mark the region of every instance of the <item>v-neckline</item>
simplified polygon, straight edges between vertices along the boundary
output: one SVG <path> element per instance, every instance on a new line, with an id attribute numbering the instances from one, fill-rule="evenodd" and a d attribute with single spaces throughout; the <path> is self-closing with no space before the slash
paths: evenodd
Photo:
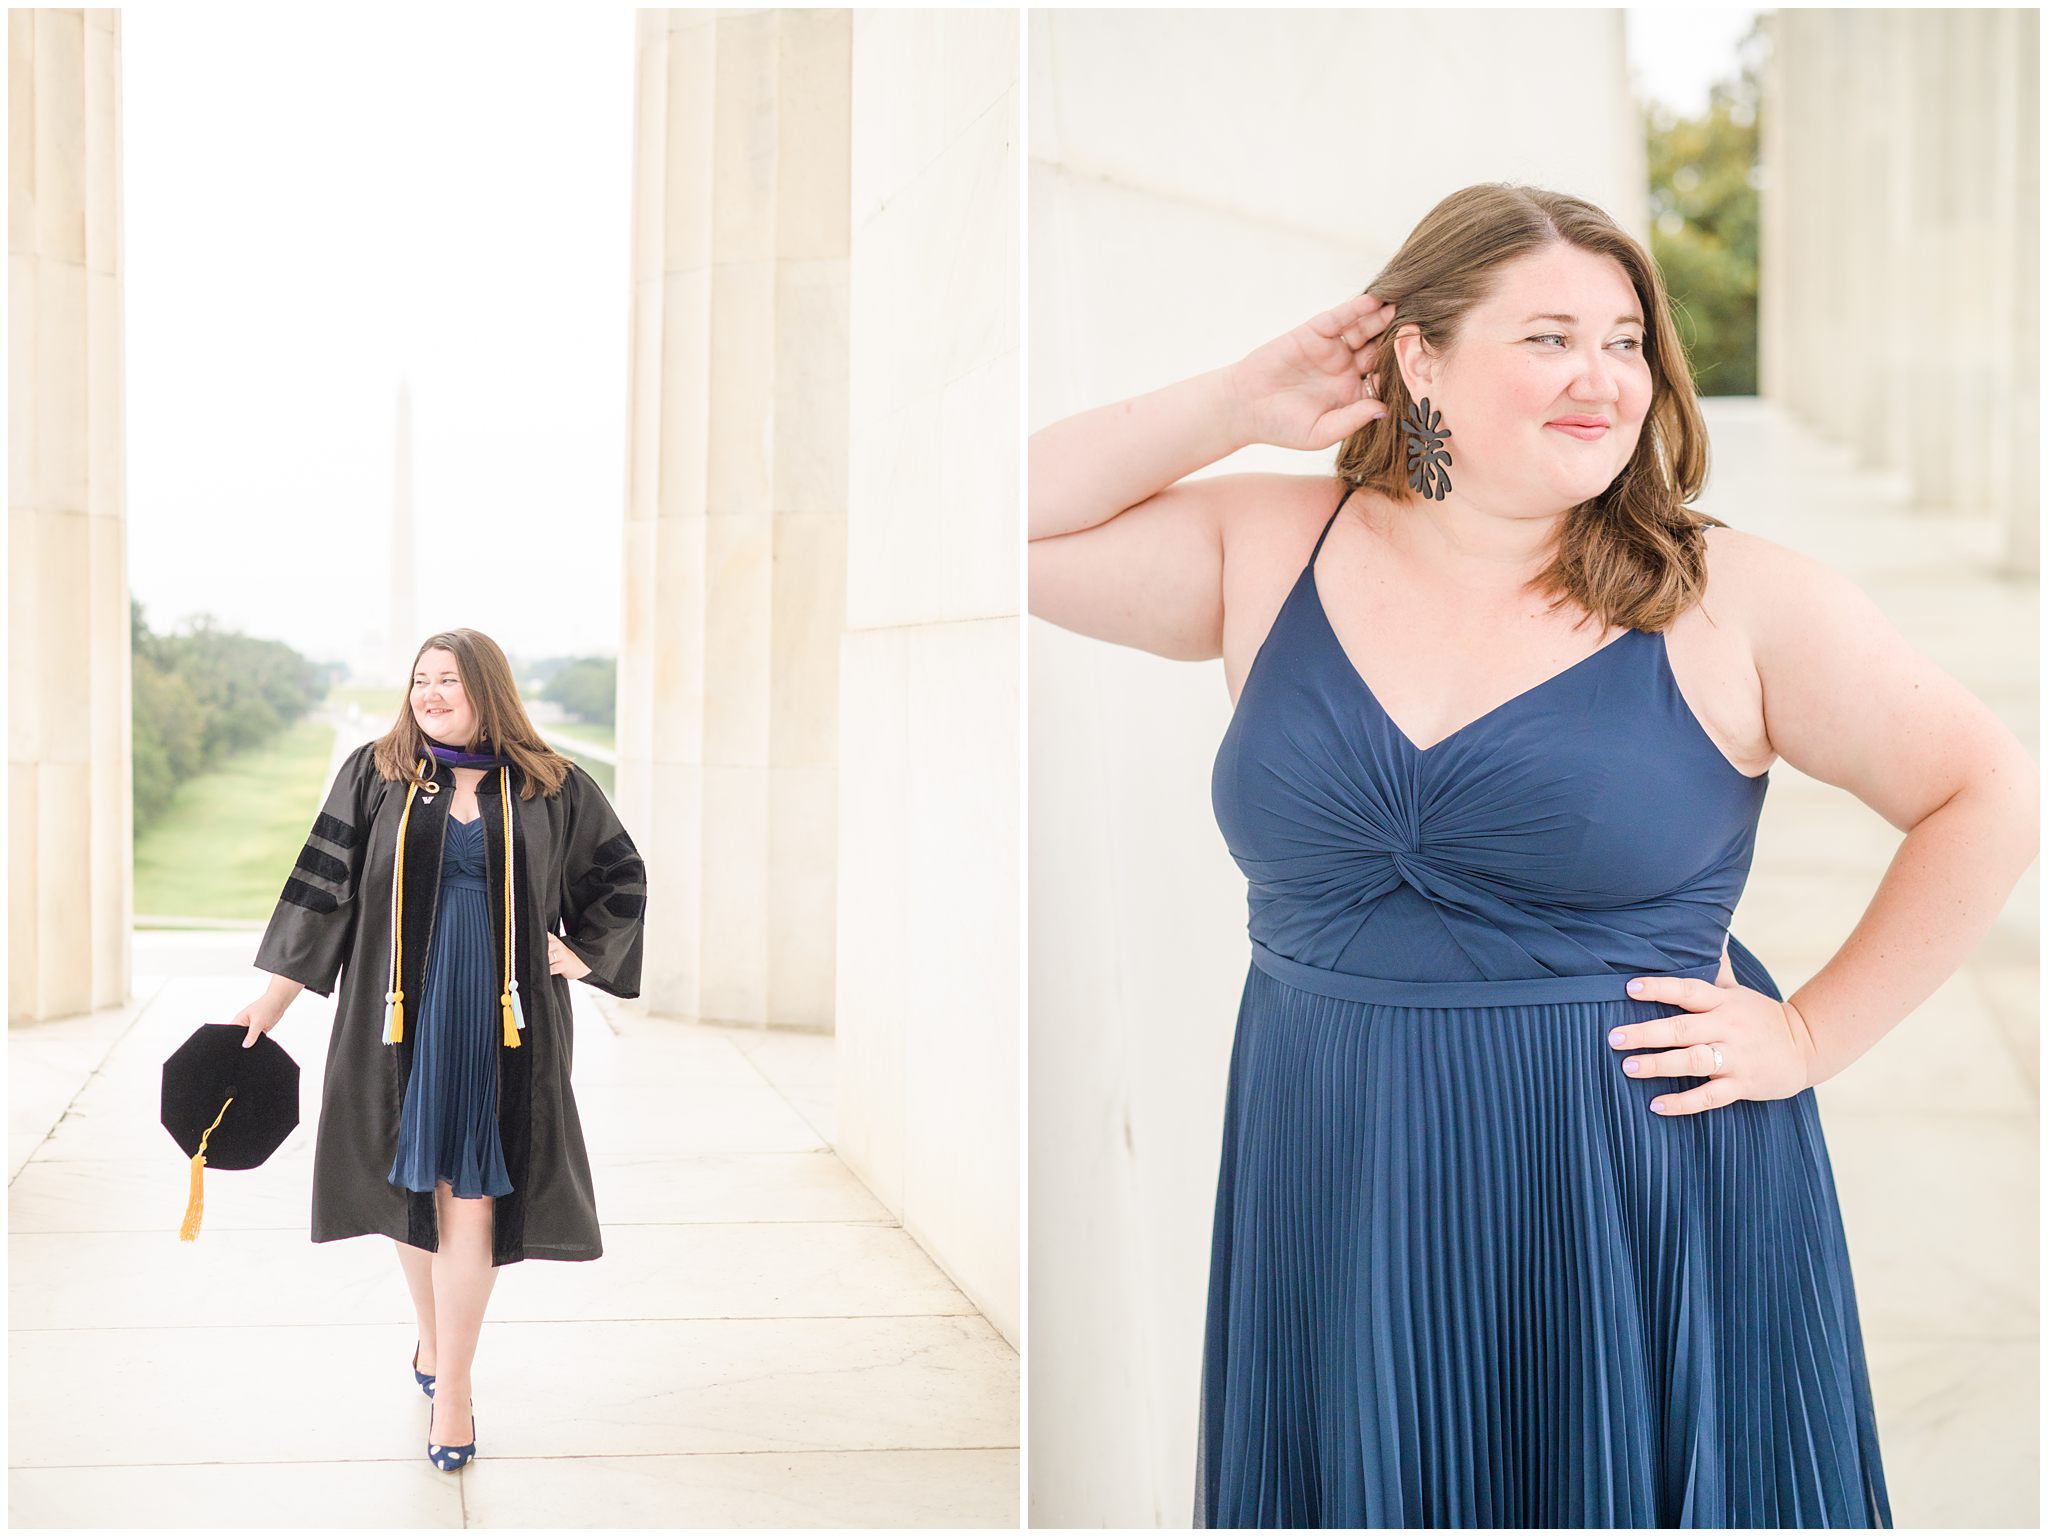
<path id="1" fill-rule="evenodd" d="M 1504 700 L 1426 746 L 1418 745 L 1405 729 L 1391 716 L 1336 634 L 1320 594 L 1313 556 L 1303 572 L 1320 625 L 1337 657 L 1391 732 L 1418 758 L 1428 756 L 1515 706 L 1557 683 L 1642 632 L 1631 626 L 1596 650 Z"/>

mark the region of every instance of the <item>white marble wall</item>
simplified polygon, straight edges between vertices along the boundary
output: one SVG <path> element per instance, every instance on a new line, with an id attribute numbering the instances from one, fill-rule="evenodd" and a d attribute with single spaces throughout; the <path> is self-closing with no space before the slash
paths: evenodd
<path id="1" fill-rule="evenodd" d="M 1031 427 L 1219 365 L 1361 288 L 1422 214 L 1451 189 L 1483 180 L 1521 180 L 1590 197 L 1641 237 L 1647 232 L 1643 150 L 1627 88 L 1621 12 L 1035 12 L 1031 18 Z M 1219 665 L 1177 665 L 1033 624 L 1030 630 L 1031 1520 L 1048 1525 L 1185 1525 L 1190 1520 L 1203 1303 L 1228 1047 L 1248 958 L 1243 881 L 1228 858 L 1209 809 L 1209 768 L 1229 710 Z M 1329 458 L 1261 450 L 1225 467 L 1306 470 Z M 1572 89 L 1530 61 L 1565 60 Z"/>
<path id="2" fill-rule="evenodd" d="M 632 328 L 624 631 L 620 666 L 619 803 L 650 865 L 649 943 L 643 995 L 653 1010 L 704 1020 L 830 1028 L 834 1001 L 839 637 L 844 609 L 845 551 L 850 16 L 846 11 L 641 11 L 637 39 Z"/>
<path id="3" fill-rule="evenodd" d="M 120 1004 L 129 994 L 132 849 L 130 638 L 126 552 L 120 19 L 118 10 L 15 9 L 8 16 L 9 68 L 9 1020 L 41 1020 Z"/>
<path id="4" fill-rule="evenodd" d="M 1019 1328 L 1019 644 L 1018 350 L 1019 30 L 1016 12 L 864 10 L 853 13 L 852 300 L 846 623 L 841 655 L 837 1150 L 1013 1344 Z"/>
<path id="5" fill-rule="evenodd" d="M 1813 428 L 1854 448 L 1864 468 L 1898 473 L 1912 502 L 1937 512 L 1996 516 L 2006 528 L 2005 563 L 2016 572 L 2039 568 L 2039 11 L 2018 9 L 1778 10 L 1763 126 L 1761 390 Z"/>

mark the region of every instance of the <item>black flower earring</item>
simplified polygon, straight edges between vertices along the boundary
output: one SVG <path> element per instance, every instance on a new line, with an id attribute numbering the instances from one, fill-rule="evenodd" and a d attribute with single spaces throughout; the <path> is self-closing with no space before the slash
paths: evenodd
<path id="1" fill-rule="evenodd" d="M 1442 442 L 1452 434 L 1441 426 L 1442 412 L 1431 410 L 1429 398 L 1425 397 L 1417 404 L 1412 400 L 1402 420 L 1410 486 L 1425 498 L 1442 500 L 1452 487 L 1448 472 L 1450 457 Z"/>

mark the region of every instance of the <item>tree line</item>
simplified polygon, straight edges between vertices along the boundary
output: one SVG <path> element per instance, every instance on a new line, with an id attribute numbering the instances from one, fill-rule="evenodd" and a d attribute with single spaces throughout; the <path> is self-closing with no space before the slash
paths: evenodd
<path id="1" fill-rule="evenodd" d="M 1710 86 L 1708 111 L 1700 117 L 1683 118 L 1659 105 L 1649 113 L 1647 124 L 1651 248 L 1680 319 L 1681 337 L 1701 396 L 1752 395 L 1758 390 L 1758 302 L 1760 270 L 1761 117 L 1765 107 L 1761 82 L 1770 46 L 1769 16 L 1759 14 L 1738 46 L 1734 75 Z"/>
<path id="2" fill-rule="evenodd" d="M 138 833 L 163 814 L 178 786 L 230 755 L 267 742 L 306 714 L 327 692 L 331 672 L 282 643 L 219 628 L 210 618 L 201 617 L 182 633 L 156 634 L 148 628 L 141 604 L 131 599 L 134 824 Z"/>
<path id="3" fill-rule="evenodd" d="M 203 615 L 179 633 L 160 634 L 150 631 L 141 604 L 131 599 L 134 825 L 138 834 L 164 813 L 179 785 L 230 756 L 271 740 L 319 704 L 342 671 L 339 664 L 318 664 L 279 641 L 260 639 L 225 629 Z M 557 657 L 545 660 L 529 673 L 542 684 L 541 695 L 577 718 L 606 725 L 616 724 L 616 658 Z"/>
<path id="4" fill-rule="evenodd" d="M 550 658 L 532 669 L 532 675 L 543 683 L 540 698 L 556 704 L 573 717 L 605 726 L 616 726 L 617 658 Z"/>

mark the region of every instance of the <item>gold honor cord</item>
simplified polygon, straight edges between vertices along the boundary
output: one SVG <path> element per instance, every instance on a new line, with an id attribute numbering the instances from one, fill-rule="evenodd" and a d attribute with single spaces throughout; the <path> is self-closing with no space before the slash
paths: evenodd
<path id="1" fill-rule="evenodd" d="M 505 821 L 505 985 L 500 997 L 503 1027 L 502 1045 L 517 1048 L 525 1025 L 515 973 L 516 955 L 513 907 L 514 883 L 514 846 L 513 815 L 508 766 L 501 769 L 501 790 Z M 383 1042 L 393 1045 L 403 1041 L 402 938 L 403 870 L 406 828 L 414 795 L 420 787 L 417 781 L 409 787 L 398 830 L 394 862 L 392 907 L 393 919 L 392 959 Z M 426 760 L 421 760 L 415 771 L 424 773 Z"/>
<path id="2" fill-rule="evenodd" d="M 402 1042 L 404 1019 L 403 1003 L 404 995 L 401 987 L 403 870 L 406 830 L 413 798 L 421 786 L 416 778 L 409 785 L 396 839 L 393 876 L 391 985 L 387 995 L 387 1009 L 382 1040 L 386 1045 Z M 423 757 L 416 765 L 416 775 L 425 774 L 427 761 Z"/>
<path id="3" fill-rule="evenodd" d="M 190 1180 L 188 1201 L 179 1236 L 182 1241 L 195 1241 L 200 1229 L 203 1209 L 203 1171 L 207 1142 L 211 1134 L 219 1125 L 234 1096 L 230 1096 L 213 1122 L 202 1135 L 199 1147 L 191 1159 Z"/>
<path id="4" fill-rule="evenodd" d="M 506 987 L 501 996 L 503 1019 L 502 1046 L 515 1047 L 520 1045 L 520 1033 L 524 1027 L 523 1013 L 517 997 L 518 985 L 515 974 L 516 935 L 513 912 L 514 880 L 514 843 L 513 806 L 509 788 L 509 764 L 501 767 L 501 795 L 504 808 L 505 926 Z"/>

